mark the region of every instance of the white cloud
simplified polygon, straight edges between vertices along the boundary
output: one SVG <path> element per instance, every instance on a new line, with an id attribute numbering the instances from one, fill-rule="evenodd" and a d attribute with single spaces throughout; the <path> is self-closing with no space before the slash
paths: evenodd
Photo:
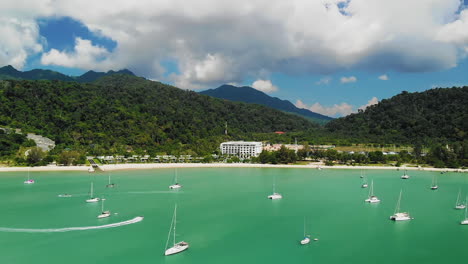
<path id="1" fill-rule="evenodd" d="M 332 80 L 332 78 L 328 76 L 322 78 L 314 84 L 319 85 L 323 85 L 321 84 L 328 85 Z"/>
<path id="2" fill-rule="evenodd" d="M 301 108 L 307 109 L 313 112 L 332 117 L 336 117 L 345 116 L 355 112 L 354 107 L 351 105 L 347 103 L 343 102 L 339 104 L 335 104 L 332 106 L 324 106 L 317 102 L 309 107 L 300 100 L 296 100 L 296 107 Z"/>
<path id="3" fill-rule="evenodd" d="M 0 34 L 1 38 L 0 43 L 0 67 L 6 65 L 11 65 L 19 69 L 24 68 L 27 58 L 42 51 L 43 47 L 40 42 L 39 29 L 36 23 L 29 19 L 22 19 L 2 17 L 0 12 Z"/>
<path id="4" fill-rule="evenodd" d="M 357 113 L 356 107 L 352 105 L 345 102 L 339 104 L 335 104 L 331 106 L 325 106 L 317 102 L 310 106 L 309 106 L 298 99 L 295 105 L 296 107 L 310 110 L 310 111 L 332 117 L 339 117 L 348 115 L 352 113 Z M 374 97 L 370 99 L 366 105 L 363 105 L 358 108 L 359 109 L 365 110 L 367 107 L 378 103 L 378 98 Z"/>
<path id="5" fill-rule="evenodd" d="M 378 104 L 379 101 L 377 97 L 374 97 L 370 99 L 367 104 L 364 105 L 359 107 L 358 109 L 365 110 L 368 106 L 372 106 L 373 105 Z"/>
<path id="6" fill-rule="evenodd" d="M 62 52 L 52 48 L 49 52 L 43 54 L 41 58 L 41 63 L 44 65 L 55 65 L 67 67 L 79 68 L 83 69 L 104 70 L 112 66 L 106 59 L 109 55 L 109 53 L 105 48 L 98 46 L 93 45 L 90 40 L 80 39 L 82 38 L 75 38 L 75 46 L 73 52 Z"/>
<path id="7" fill-rule="evenodd" d="M 377 78 L 384 81 L 390 80 L 389 79 L 389 77 L 385 74 L 381 75 Z"/>
<path id="8" fill-rule="evenodd" d="M 279 89 L 277 86 L 273 85 L 271 81 L 269 80 L 262 80 L 260 79 L 253 82 L 252 85 L 253 88 L 266 93 L 269 93 L 278 91 Z"/>
<path id="9" fill-rule="evenodd" d="M 355 76 L 352 76 L 348 77 L 343 77 L 340 79 L 341 83 L 352 83 L 357 82 L 357 78 Z"/>
<path id="10" fill-rule="evenodd" d="M 273 72 L 292 74 L 327 74 L 351 68 L 370 69 L 386 72 L 391 70 L 417 72 L 440 70 L 456 66 L 459 59 L 468 54 L 468 10 L 460 12 L 461 0 L 314 0 L 293 0 L 289 1 L 273 0 L 245 0 L 231 1 L 209 0 L 144 0 L 131 2 L 124 0 L 70 0 L 52 1 L 2 0 L 0 11 L 0 64 L 13 63 L 17 66 L 23 66 L 27 58 L 40 52 L 44 45 L 39 34 L 36 18 L 67 16 L 80 21 L 96 34 L 111 38 L 118 44 L 112 52 L 86 53 L 90 56 L 85 60 L 74 56 L 78 51 L 47 51 L 50 62 L 86 66 L 91 62 L 95 62 L 95 68 L 116 68 L 127 67 L 148 78 L 171 81 L 183 88 L 210 87 L 221 82 L 242 82 L 249 78 L 266 79 L 264 75 Z M 178 72 L 168 77 L 161 62 L 170 59 L 178 63 Z M 340 9 L 337 4 L 345 2 L 346 6 Z"/>

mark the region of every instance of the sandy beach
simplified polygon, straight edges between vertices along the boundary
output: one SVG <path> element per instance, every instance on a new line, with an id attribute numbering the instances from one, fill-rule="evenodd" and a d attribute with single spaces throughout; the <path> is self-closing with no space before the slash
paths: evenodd
<path id="1" fill-rule="evenodd" d="M 143 163 L 141 164 L 123 164 L 103 165 L 99 167 L 105 171 L 127 170 L 148 169 L 173 168 L 292 168 L 315 169 L 354 169 L 377 170 L 412 170 L 435 171 L 441 171 L 460 172 L 467 173 L 467 169 L 436 168 L 426 167 L 409 167 L 401 166 L 403 167 L 383 166 L 346 166 L 342 165 L 330 166 L 326 166 L 314 163 L 306 165 L 291 165 L 255 164 L 233 163 Z M 0 172 L 33 171 L 87 171 L 91 166 L 41 166 L 37 167 L 0 167 Z"/>

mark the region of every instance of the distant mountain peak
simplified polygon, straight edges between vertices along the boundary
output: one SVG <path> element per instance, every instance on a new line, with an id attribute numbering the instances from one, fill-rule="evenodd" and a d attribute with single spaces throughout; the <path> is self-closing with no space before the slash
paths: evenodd
<path id="1" fill-rule="evenodd" d="M 70 76 L 54 71 L 46 69 L 34 69 L 27 71 L 22 72 L 17 70 L 11 65 L 8 65 L 0 68 L 0 80 L 12 79 L 23 80 L 58 80 L 67 81 L 88 82 L 92 82 L 100 78 L 108 75 L 119 74 L 124 74 L 134 76 L 136 75 L 128 69 L 123 69 L 116 71 L 111 70 L 107 72 L 97 72 L 90 70 L 80 76 Z"/>
<path id="2" fill-rule="evenodd" d="M 200 94 L 208 95 L 214 97 L 234 101 L 238 101 L 247 103 L 251 103 L 263 105 L 283 111 L 300 115 L 307 118 L 320 123 L 324 123 L 328 121 L 334 119 L 311 111 L 306 109 L 302 109 L 298 108 L 288 100 L 283 100 L 276 97 L 270 96 L 263 92 L 248 86 L 237 87 L 237 86 L 225 84 L 215 89 L 211 89 L 204 91 L 200 92 Z"/>

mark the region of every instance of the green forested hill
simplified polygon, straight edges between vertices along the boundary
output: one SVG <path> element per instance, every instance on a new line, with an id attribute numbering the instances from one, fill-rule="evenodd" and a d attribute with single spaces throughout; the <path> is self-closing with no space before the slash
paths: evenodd
<path id="1" fill-rule="evenodd" d="M 147 80 L 129 75 L 119 75 L 105 76 L 92 84 L 82 84 L 75 82 L 47 81 L 20 81 L 16 80 L 0 81 L 0 126 L 2 125 L 39 133 L 54 139 L 59 146 L 75 149 L 80 148 L 95 153 L 122 153 L 128 150 L 156 152 L 193 151 L 199 154 L 210 153 L 224 138 L 224 126 L 227 121 L 231 140 L 250 133 L 281 131 L 296 131 L 309 129 L 315 127 L 312 123 L 302 118 L 262 106 L 242 103 L 235 103 L 198 94 L 192 91 L 186 91 L 160 83 Z"/>
<path id="2" fill-rule="evenodd" d="M 39 69 L 35 69 L 28 71 L 19 71 L 10 65 L 6 66 L 0 68 L 0 80 L 56 80 L 60 81 L 81 82 L 92 82 L 102 77 L 117 74 L 122 74 L 135 75 L 127 69 L 116 71 L 111 70 L 107 72 L 101 72 L 89 71 L 79 76 L 69 76 L 55 71 L 49 70 Z"/>
<path id="3" fill-rule="evenodd" d="M 404 92 L 389 99 L 383 100 L 376 105 L 369 107 L 364 111 L 331 121 L 325 127 L 330 131 L 367 141 L 382 142 L 419 143 L 442 142 L 457 142 L 468 139 L 468 87 L 457 88 L 440 88 L 428 90 L 423 92 L 413 93 Z"/>

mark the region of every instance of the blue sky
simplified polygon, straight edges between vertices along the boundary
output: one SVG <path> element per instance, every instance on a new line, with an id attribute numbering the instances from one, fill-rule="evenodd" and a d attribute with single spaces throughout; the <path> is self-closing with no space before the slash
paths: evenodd
<path id="1" fill-rule="evenodd" d="M 126 68 L 143 77 L 172 84 L 184 89 L 202 90 L 217 87 L 225 83 L 252 86 L 273 96 L 289 100 L 298 106 L 335 117 L 355 112 L 358 108 L 395 95 L 403 91 L 417 92 L 432 88 L 468 85 L 468 11 L 463 0 L 414 0 L 410 2 L 403 0 L 342 0 L 292 1 L 240 0 L 235 3 L 230 1 L 198 0 L 188 3 L 180 0 L 133 3 L 122 1 L 58 1 L 53 4 L 45 0 L 21 5 L 22 1 L 5 0 L 6 4 L 0 8 L 0 34 L 10 37 L 0 40 L 0 65 L 11 64 L 21 70 L 39 68 L 55 70 L 70 75 L 80 75 L 88 70 L 105 71 Z M 93 6 L 92 10 L 81 12 L 87 5 Z"/>

